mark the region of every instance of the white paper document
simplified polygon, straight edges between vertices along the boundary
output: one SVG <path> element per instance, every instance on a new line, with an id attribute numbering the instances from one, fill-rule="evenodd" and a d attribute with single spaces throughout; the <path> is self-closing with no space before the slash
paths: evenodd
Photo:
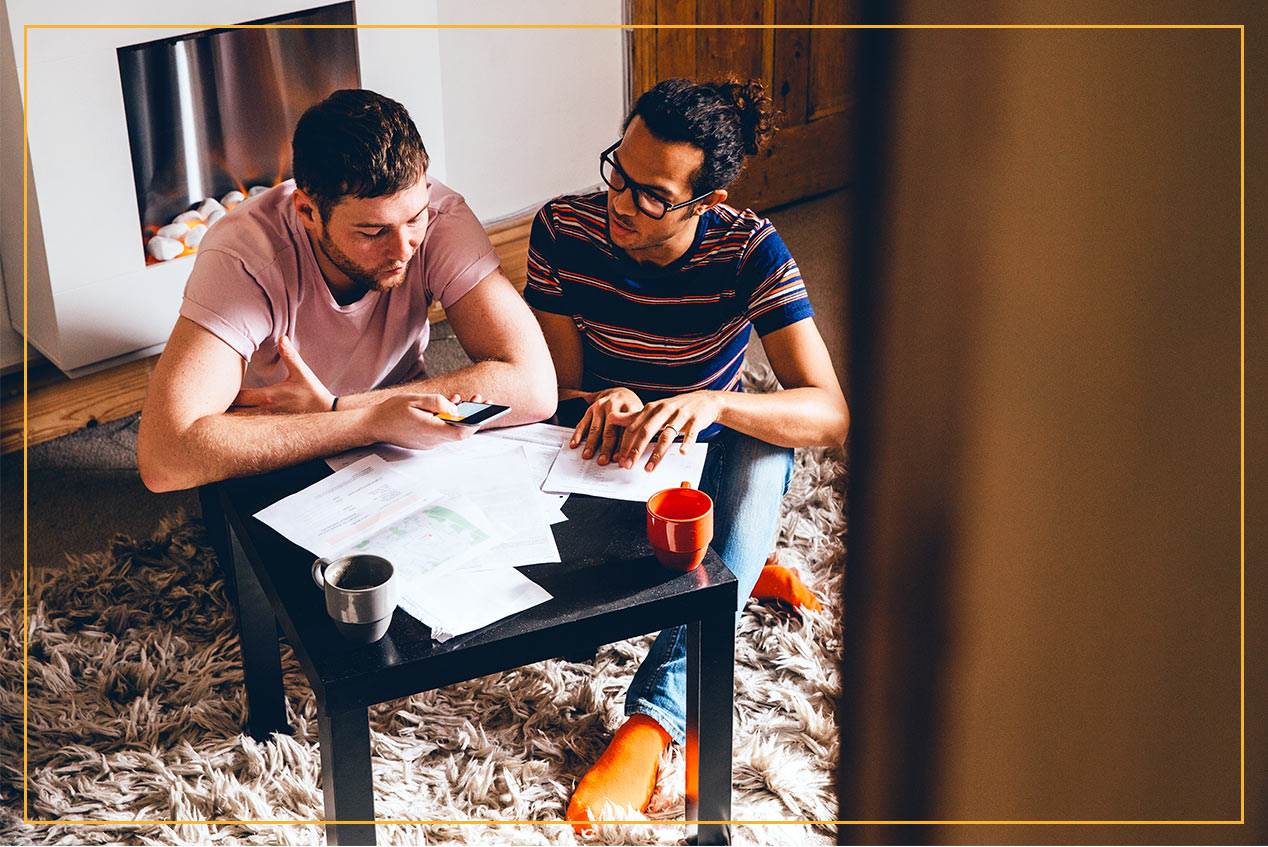
<path id="1" fill-rule="evenodd" d="M 471 571 L 560 561 L 550 525 L 566 519 L 559 511 L 560 496 L 539 490 L 558 449 L 526 441 L 471 438 L 432 449 L 414 451 L 383 444 L 350 452 L 358 454 L 369 451 L 416 487 L 420 497 L 435 498 L 445 504 L 457 497 L 478 507 L 501 532 L 497 542 L 463 560 L 462 567 Z M 341 465 L 350 454 L 344 454 L 326 460 L 332 467 Z"/>
<path id="2" fill-rule="evenodd" d="M 698 489 L 708 447 L 707 443 L 697 443 L 686 456 L 679 453 L 677 447 L 672 447 L 652 472 L 645 471 L 645 466 L 655 446 L 653 441 L 628 471 L 615 463 L 600 465 L 593 459 L 582 459 L 583 447 L 561 449 L 543 485 L 544 491 L 561 493 L 576 493 L 622 500 L 644 501 L 657 491 L 680 486 L 685 480 Z"/>
<path id="3" fill-rule="evenodd" d="M 443 459 L 454 458 L 478 463 L 521 447 L 529 466 L 530 475 L 544 514 L 551 525 L 568 519 L 561 511 L 568 494 L 548 493 L 540 490 L 558 451 L 559 434 L 550 430 L 563 430 L 565 444 L 572 431 L 542 423 L 491 431 L 499 433 L 515 433 L 517 437 L 472 438 L 439 446 L 428 450 L 413 450 L 386 444 L 378 444 L 348 451 L 325 459 L 333 470 L 339 470 L 368 455 L 378 455 L 395 468 L 420 481 L 425 480 L 443 494 L 445 490 L 446 476 L 452 470 L 437 471 Z M 473 495 L 477 501 L 482 499 L 478 492 Z M 472 475 L 460 470 L 458 476 Z"/>
<path id="4" fill-rule="evenodd" d="M 569 443 L 573 432 L 572 428 L 540 423 L 486 430 L 480 430 L 477 434 L 481 436 L 532 443 L 544 446 L 559 448 L 564 447 Z"/>
<path id="5" fill-rule="evenodd" d="M 430 625 L 433 639 L 443 642 L 454 636 L 473 631 L 503 618 L 551 599 L 552 595 L 514 569 L 464 573 L 459 578 L 436 573 L 406 597 L 401 598 L 401 607 L 418 619 Z"/>
<path id="6" fill-rule="evenodd" d="M 396 466 L 423 488 L 440 491 L 442 504 L 456 498 L 475 503 L 501 531 L 499 541 L 461 561 L 463 570 L 507 569 L 525 565 L 560 561 L 549 518 L 558 508 L 539 488 L 544 471 L 533 472 L 525 452 L 526 445 L 514 442 L 495 442 L 496 452 L 484 454 L 466 452 L 437 454 L 432 451 L 421 451 L 413 458 Z"/>
<path id="7" fill-rule="evenodd" d="M 321 481 L 258 512 L 256 517 L 317 556 L 328 558 L 359 553 L 379 554 L 393 563 L 400 584 L 401 606 L 431 627 L 438 641 L 469 631 L 548 600 L 552 596 L 511 567 L 501 567 L 493 574 L 480 568 L 483 558 L 523 530 L 514 523 L 508 527 L 480 503 L 451 486 L 448 491 L 422 486 L 410 475 L 389 466 L 382 456 L 373 453 L 360 458 Z M 513 487 L 520 499 L 538 503 L 523 454 L 516 448 L 506 461 L 520 463 L 504 475 L 503 495 Z M 550 537 L 550 551 L 555 557 L 535 561 L 558 561 L 548 525 L 544 533 Z"/>
<path id="8" fill-rule="evenodd" d="M 381 457 L 369 454 L 336 473 L 258 512 L 255 516 L 290 540 L 320 556 L 339 555 L 389 524 L 420 510 L 439 498 L 422 494 L 407 478 L 390 471 Z"/>

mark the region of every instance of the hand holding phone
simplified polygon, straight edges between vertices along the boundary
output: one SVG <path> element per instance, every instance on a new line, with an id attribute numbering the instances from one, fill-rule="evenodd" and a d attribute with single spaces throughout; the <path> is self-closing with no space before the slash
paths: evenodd
<path id="1" fill-rule="evenodd" d="M 507 414 L 510 410 L 509 406 L 466 401 L 456 404 L 457 410 L 455 414 L 445 413 L 436 413 L 436 417 L 448 424 L 455 426 L 478 427 L 497 419 Z"/>

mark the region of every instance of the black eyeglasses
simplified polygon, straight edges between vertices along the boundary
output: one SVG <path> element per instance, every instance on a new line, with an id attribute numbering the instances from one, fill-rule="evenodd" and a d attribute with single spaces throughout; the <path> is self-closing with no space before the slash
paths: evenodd
<path id="1" fill-rule="evenodd" d="M 667 213 L 695 203 L 708 197 L 712 192 L 708 192 L 681 203 L 673 204 L 661 197 L 652 189 L 631 180 L 621 167 L 613 153 L 621 143 L 619 140 L 600 154 L 600 174 L 605 184 L 619 194 L 628 189 L 632 194 L 632 198 L 638 210 L 648 217 L 659 220 Z"/>

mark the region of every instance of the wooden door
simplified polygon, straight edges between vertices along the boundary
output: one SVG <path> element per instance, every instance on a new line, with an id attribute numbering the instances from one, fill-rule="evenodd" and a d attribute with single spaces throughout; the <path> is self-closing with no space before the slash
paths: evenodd
<path id="1" fill-rule="evenodd" d="M 807 25 L 852 24 L 858 21 L 858 0 L 628 0 L 627 21 L 636 25 L 657 24 L 665 29 L 632 29 L 627 40 L 631 102 L 661 79 L 680 76 L 703 80 L 734 74 L 742 79 L 761 79 L 783 116 L 782 128 L 769 149 L 751 160 L 731 190 L 733 204 L 763 210 L 845 186 L 851 178 L 854 107 L 854 55 L 858 31 L 849 29 L 812 29 Z M 769 28 L 737 29 L 722 27 L 741 23 Z M 676 28 L 685 25 L 702 25 L 699 29 Z M 771 25 L 790 25 L 778 30 Z"/>

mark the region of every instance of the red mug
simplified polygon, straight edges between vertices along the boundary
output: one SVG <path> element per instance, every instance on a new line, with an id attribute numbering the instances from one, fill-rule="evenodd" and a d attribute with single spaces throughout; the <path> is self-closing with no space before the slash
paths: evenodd
<path id="1" fill-rule="evenodd" d="M 713 535 L 713 501 L 707 494 L 691 487 L 685 480 L 680 487 L 662 490 L 652 495 L 647 502 L 646 512 L 647 534 L 657 558 L 665 567 L 688 572 L 701 563 Z"/>

